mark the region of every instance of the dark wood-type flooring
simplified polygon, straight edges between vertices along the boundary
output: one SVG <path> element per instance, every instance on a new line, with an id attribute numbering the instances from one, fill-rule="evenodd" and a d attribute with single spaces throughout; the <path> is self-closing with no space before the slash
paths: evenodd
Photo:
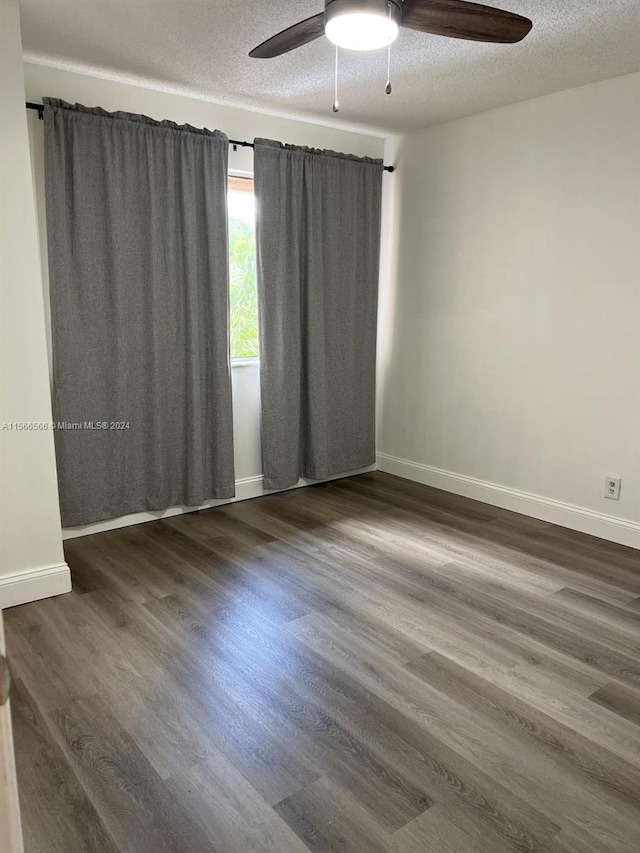
<path id="1" fill-rule="evenodd" d="M 14 676 L 12 701 L 26 853 L 202 853 L 295 853 L 335 851 L 341 853 L 637 853 L 640 848 L 640 577 L 638 552 L 384 474 L 371 474 L 68 541 L 65 550 L 73 574 L 74 593 L 6 611 L 6 634 Z"/>

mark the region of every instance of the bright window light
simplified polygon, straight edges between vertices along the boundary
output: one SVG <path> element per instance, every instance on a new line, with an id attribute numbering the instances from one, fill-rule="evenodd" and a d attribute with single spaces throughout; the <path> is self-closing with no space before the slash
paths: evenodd
<path id="1" fill-rule="evenodd" d="M 230 317 L 230 353 L 232 359 L 250 359 L 259 357 L 258 296 L 257 292 L 255 227 L 256 215 L 252 181 L 230 177 L 228 199 L 229 251 Z M 232 189 L 240 185 L 242 189 Z"/>
<path id="2" fill-rule="evenodd" d="M 339 47 L 351 50 L 360 51 L 374 50 L 388 46 L 397 38 L 399 30 L 397 22 L 385 14 L 378 14 L 371 12 L 351 12 L 335 16 L 326 22 L 325 31 L 326 35 L 330 41 Z"/>

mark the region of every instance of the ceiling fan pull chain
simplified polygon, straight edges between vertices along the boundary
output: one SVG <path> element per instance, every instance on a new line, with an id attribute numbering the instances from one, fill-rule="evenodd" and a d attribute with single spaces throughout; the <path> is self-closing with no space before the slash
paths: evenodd
<path id="1" fill-rule="evenodd" d="M 387 65 L 387 81 L 385 89 L 386 94 L 389 95 L 392 93 L 392 89 L 390 81 L 391 52 L 391 42 L 388 46 Z M 391 3 L 389 2 L 388 4 L 389 20 L 391 20 Z"/>
<path id="2" fill-rule="evenodd" d="M 336 44 L 335 53 L 335 65 L 334 88 L 334 95 L 333 112 L 337 114 L 339 110 L 338 89 L 338 47 Z"/>
<path id="3" fill-rule="evenodd" d="M 387 67 L 387 81 L 385 89 L 386 94 L 389 95 L 392 93 L 392 88 L 390 80 L 390 75 L 391 53 L 391 47 L 390 44 L 388 48 Z"/>

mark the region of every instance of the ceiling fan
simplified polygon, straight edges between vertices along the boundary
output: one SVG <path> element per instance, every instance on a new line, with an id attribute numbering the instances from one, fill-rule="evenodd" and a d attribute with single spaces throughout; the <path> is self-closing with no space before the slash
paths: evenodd
<path id="1" fill-rule="evenodd" d="M 531 29 L 533 23 L 525 17 L 499 9 L 462 0 L 325 0 L 325 11 L 297 23 L 266 40 L 251 51 L 249 56 L 256 58 L 271 58 L 279 56 L 313 41 L 324 34 L 338 47 L 361 51 L 374 50 L 389 46 L 396 39 L 400 26 L 426 33 L 454 38 L 495 43 L 514 43 L 523 39 Z"/>

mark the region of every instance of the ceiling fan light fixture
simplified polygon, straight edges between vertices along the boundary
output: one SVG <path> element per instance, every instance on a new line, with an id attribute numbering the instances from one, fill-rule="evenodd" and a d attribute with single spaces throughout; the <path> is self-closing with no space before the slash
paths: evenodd
<path id="1" fill-rule="evenodd" d="M 329 0 L 325 9 L 325 34 L 332 43 L 341 48 L 357 51 L 367 51 L 380 49 L 388 46 L 398 37 L 401 9 L 396 0 Z"/>

